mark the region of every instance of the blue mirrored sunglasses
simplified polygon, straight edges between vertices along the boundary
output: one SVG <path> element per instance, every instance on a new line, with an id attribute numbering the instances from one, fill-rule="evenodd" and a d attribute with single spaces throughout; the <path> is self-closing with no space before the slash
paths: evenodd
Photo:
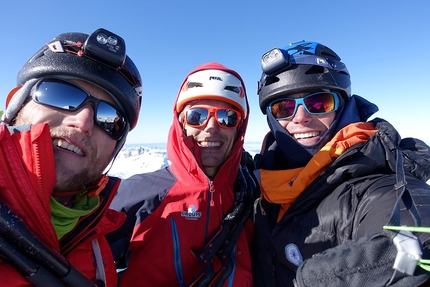
<path id="1" fill-rule="evenodd" d="M 92 96 L 86 91 L 79 86 L 71 82 L 62 79 L 54 78 L 45 78 L 37 82 L 31 96 L 34 102 L 47 106 L 68 111 L 75 111 L 80 109 L 85 103 L 90 102 L 94 103 L 94 122 L 104 131 L 110 136 L 116 140 L 120 140 L 124 136 L 126 129 L 126 119 L 119 110 L 110 103 L 99 99 Z"/>
<path id="2" fill-rule="evenodd" d="M 298 106 L 302 105 L 306 111 L 310 114 L 314 114 L 318 115 L 330 113 L 335 111 L 339 108 L 339 104 L 340 100 L 338 94 L 334 92 L 316 92 L 300 98 L 286 98 L 278 99 L 270 103 L 268 107 L 270 111 L 277 120 L 283 120 L 292 118 L 296 113 Z"/>

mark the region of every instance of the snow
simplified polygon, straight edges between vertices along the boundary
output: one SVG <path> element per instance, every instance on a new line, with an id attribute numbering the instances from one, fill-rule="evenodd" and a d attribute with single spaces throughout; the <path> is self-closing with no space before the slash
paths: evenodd
<path id="1" fill-rule="evenodd" d="M 110 169 L 108 175 L 119 177 L 125 179 L 135 174 L 155 171 L 156 170 L 168 166 L 170 162 L 167 157 L 167 153 L 165 144 L 144 144 L 138 145 L 134 144 L 132 145 L 125 145 L 118 155 Z M 253 143 L 245 143 L 244 146 L 245 150 L 249 152 L 253 156 L 260 151 L 261 143 L 251 142 Z"/>
<path id="2" fill-rule="evenodd" d="M 157 148 L 141 146 L 136 147 L 124 147 L 120 152 L 117 157 L 108 174 L 114 176 L 126 179 L 134 174 L 149 172 L 162 168 L 170 164 L 170 162 L 167 157 L 166 149 L 161 147 Z"/>

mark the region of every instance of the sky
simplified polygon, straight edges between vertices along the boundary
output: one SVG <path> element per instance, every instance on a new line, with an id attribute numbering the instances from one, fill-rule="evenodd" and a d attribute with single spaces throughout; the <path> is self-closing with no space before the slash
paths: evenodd
<path id="1" fill-rule="evenodd" d="M 256 86 L 261 74 L 260 57 L 270 49 L 302 40 L 319 42 L 334 50 L 342 59 L 351 74 L 352 92 L 377 104 L 380 111 L 374 116 L 386 119 L 393 124 L 403 137 L 416 137 L 430 143 L 430 81 L 430 0 L 399 1 L 395 0 L 320 0 L 294 1 L 220 0 L 216 1 L 188 0 L 78 1 L 17 1 L 3 1 L 0 5 L 0 22 L 2 42 L 0 46 L 2 68 L 0 72 L 0 109 L 4 110 L 6 96 L 16 84 L 16 76 L 19 70 L 30 57 L 54 37 L 64 32 L 80 32 L 91 33 L 99 28 L 108 29 L 125 39 L 129 56 L 139 68 L 143 83 L 143 102 L 137 127 L 129 135 L 126 143 L 165 143 L 173 117 L 173 104 L 180 85 L 188 73 L 198 65 L 208 62 L 218 62 L 238 72 L 245 82 L 251 110 L 245 142 L 261 142 L 268 129 L 265 116 L 260 111 Z"/>

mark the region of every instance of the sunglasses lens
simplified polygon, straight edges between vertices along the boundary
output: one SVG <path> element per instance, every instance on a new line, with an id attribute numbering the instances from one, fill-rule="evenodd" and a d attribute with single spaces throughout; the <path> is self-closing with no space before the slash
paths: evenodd
<path id="1" fill-rule="evenodd" d="M 32 98 L 38 103 L 62 109 L 69 110 L 74 110 L 78 108 L 85 100 L 87 96 L 86 92 L 69 83 L 59 80 L 52 79 L 48 80 L 45 80 L 38 85 L 36 90 Z"/>
<path id="2" fill-rule="evenodd" d="M 323 92 L 311 94 L 303 98 L 291 99 L 283 99 L 273 103 L 269 106 L 272 113 L 276 119 L 285 119 L 293 116 L 298 105 L 302 104 L 305 105 L 307 112 L 311 114 L 322 114 L 331 112 L 336 109 L 336 102 L 335 98 L 336 94 L 327 92 L 328 93 Z"/>
<path id="3" fill-rule="evenodd" d="M 199 127 L 205 125 L 208 119 L 210 113 L 215 113 L 215 118 L 217 119 L 219 127 L 228 128 L 233 128 L 237 127 L 240 118 L 240 114 L 236 111 L 231 109 L 214 108 L 210 109 L 206 108 L 200 108 L 190 108 L 186 113 L 186 120 L 188 125 Z"/>
<path id="4" fill-rule="evenodd" d="M 335 100 L 333 94 L 329 93 L 318 93 L 305 98 L 304 101 L 306 107 L 310 113 L 325 113 L 333 111 L 335 107 Z"/>
<path id="5" fill-rule="evenodd" d="M 189 109 L 186 114 L 187 119 L 186 119 L 188 124 L 194 126 L 200 126 L 204 124 L 208 117 L 209 110 L 202 108 L 191 108 L 193 109 Z"/>
<path id="6" fill-rule="evenodd" d="M 125 130 L 126 126 L 126 122 L 124 118 L 114 107 L 105 102 L 100 101 L 97 108 L 96 117 L 96 121 L 97 125 L 103 129 L 107 133 L 112 137 L 117 140 L 121 138 Z"/>
<path id="7" fill-rule="evenodd" d="M 273 114 L 275 118 L 285 118 L 290 117 L 294 114 L 296 103 L 294 99 L 286 99 L 279 101 L 272 104 L 271 107 L 272 114 Z"/>
<path id="8" fill-rule="evenodd" d="M 87 92 L 69 82 L 58 79 L 45 79 L 37 85 L 32 97 L 35 102 L 48 106 L 65 110 L 74 111 L 80 108 L 85 103 L 92 100 L 97 108 L 95 112 L 95 123 L 113 138 L 117 140 L 121 139 L 126 129 L 126 121 L 119 111 L 110 104 L 106 102 L 90 96 Z"/>
<path id="9" fill-rule="evenodd" d="M 220 109 L 216 111 L 216 117 L 220 126 L 225 127 L 236 127 L 238 122 L 238 117 L 239 117 L 237 112 L 233 110 L 229 109 Z"/>

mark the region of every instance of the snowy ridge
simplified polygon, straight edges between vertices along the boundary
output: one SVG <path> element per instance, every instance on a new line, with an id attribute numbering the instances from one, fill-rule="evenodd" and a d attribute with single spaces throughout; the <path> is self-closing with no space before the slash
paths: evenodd
<path id="1" fill-rule="evenodd" d="M 138 145 L 135 144 L 131 145 L 125 145 L 118 155 L 114 163 L 107 174 L 125 179 L 135 174 L 155 171 L 156 170 L 168 166 L 170 162 L 167 157 L 167 153 L 165 144 L 142 144 Z M 261 143 L 245 143 L 244 148 L 253 156 L 260 151 Z"/>
<path id="2" fill-rule="evenodd" d="M 171 163 L 167 158 L 167 152 L 165 148 L 155 148 L 149 147 L 139 146 L 137 147 L 125 147 L 121 150 L 116 159 L 108 174 L 114 176 L 122 178 L 127 178 L 135 174 L 154 171 L 169 165 Z"/>
<path id="3" fill-rule="evenodd" d="M 125 145 L 118 155 L 114 163 L 108 173 L 109 175 L 119 177 L 125 179 L 135 174 L 155 171 L 156 170 L 168 166 L 170 162 L 167 157 L 167 152 L 164 144 L 142 144 L 138 145 Z M 261 143 L 255 142 L 245 143 L 244 148 L 253 156 L 260 151 Z M 426 182 L 430 185 L 430 179 Z"/>

